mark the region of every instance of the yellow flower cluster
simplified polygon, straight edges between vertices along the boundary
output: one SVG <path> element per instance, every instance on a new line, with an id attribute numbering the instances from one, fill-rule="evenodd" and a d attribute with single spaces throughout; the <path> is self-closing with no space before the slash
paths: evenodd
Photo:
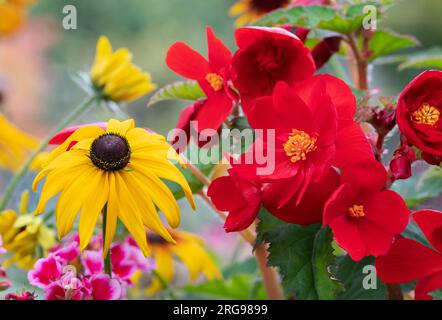
<path id="1" fill-rule="evenodd" d="M 31 269 L 37 259 L 43 256 L 49 249 L 55 245 L 55 232 L 44 224 L 42 219 L 34 216 L 33 214 L 27 212 L 27 204 L 29 195 L 26 191 L 22 197 L 22 201 L 20 207 L 19 214 L 12 210 L 6 210 L 0 213 L 0 235 L 2 236 L 3 246 L 9 253 L 12 253 L 12 257 L 5 261 L 3 265 L 6 268 L 14 264 L 24 269 Z"/>

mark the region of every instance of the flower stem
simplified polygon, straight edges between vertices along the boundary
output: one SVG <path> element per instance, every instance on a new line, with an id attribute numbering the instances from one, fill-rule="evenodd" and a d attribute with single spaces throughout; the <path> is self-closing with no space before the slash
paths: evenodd
<path id="1" fill-rule="evenodd" d="M 104 267 L 105 273 L 109 275 L 112 279 L 112 272 L 111 257 L 111 253 L 109 249 L 109 252 L 105 253 L 104 258 Z M 103 251 L 104 249 L 104 245 L 106 240 L 106 236 L 107 216 L 107 204 L 106 204 L 103 209 L 102 231 L 102 235 Z"/>
<path id="2" fill-rule="evenodd" d="M 274 300 L 284 300 L 284 295 L 280 285 L 278 274 L 275 268 L 267 266 L 267 256 L 268 258 L 267 246 L 264 242 L 255 247 L 255 252 L 254 250 L 255 255 L 263 280 L 266 291 L 269 299 Z"/>
<path id="3" fill-rule="evenodd" d="M 52 130 L 48 136 L 42 141 L 38 147 L 27 160 L 20 169 L 14 176 L 7 186 L 2 199 L 0 203 L 0 211 L 4 210 L 8 204 L 15 190 L 19 183 L 27 173 L 32 163 L 40 152 L 44 151 L 52 137 L 61 130 L 73 122 L 89 108 L 97 98 L 95 95 L 93 95 L 88 97 L 80 104 Z"/>
<path id="4" fill-rule="evenodd" d="M 404 300 L 404 298 L 400 284 L 386 283 L 387 294 L 388 300 Z"/>

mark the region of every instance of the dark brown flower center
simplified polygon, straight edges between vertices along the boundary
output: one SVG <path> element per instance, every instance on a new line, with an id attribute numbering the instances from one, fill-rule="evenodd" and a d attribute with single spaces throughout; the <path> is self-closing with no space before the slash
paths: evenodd
<path id="1" fill-rule="evenodd" d="M 291 1 L 287 0 L 251 0 L 251 5 L 253 9 L 261 13 L 266 13 L 277 9 L 285 6 Z"/>
<path id="2" fill-rule="evenodd" d="M 127 139 L 117 134 L 110 133 L 106 133 L 95 140 L 92 144 L 90 151 L 90 158 L 93 164 L 100 169 L 107 171 L 117 171 L 122 169 L 126 167 L 130 160 L 131 152 L 129 144 Z"/>

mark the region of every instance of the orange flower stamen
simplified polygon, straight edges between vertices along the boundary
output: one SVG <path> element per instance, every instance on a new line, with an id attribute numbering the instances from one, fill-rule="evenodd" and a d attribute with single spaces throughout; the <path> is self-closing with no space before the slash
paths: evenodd
<path id="1" fill-rule="evenodd" d="M 307 154 L 316 150 L 317 149 L 316 144 L 317 138 L 311 136 L 302 130 L 292 129 L 292 133 L 289 136 L 288 140 L 284 144 L 284 150 L 286 153 L 286 155 L 290 157 L 292 162 L 294 163 L 300 160 L 306 160 Z"/>
<path id="2" fill-rule="evenodd" d="M 222 89 L 224 84 L 224 78 L 219 75 L 215 73 L 208 73 L 205 78 L 208 83 L 210 84 L 214 91 L 218 91 Z"/>
<path id="3" fill-rule="evenodd" d="M 424 103 L 423 105 L 412 114 L 412 118 L 415 123 L 433 126 L 438 122 L 440 116 L 440 112 L 437 108 L 432 106 L 427 103 Z"/>
<path id="4" fill-rule="evenodd" d="M 350 217 L 355 218 L 361 218 L 365 216 L 364 208 L 363 205 L 354 205 L 348 209 L 348 213 Z"/>

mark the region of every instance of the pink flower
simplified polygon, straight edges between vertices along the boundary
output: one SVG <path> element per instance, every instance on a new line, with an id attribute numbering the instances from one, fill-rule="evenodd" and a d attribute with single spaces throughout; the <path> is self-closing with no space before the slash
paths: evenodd
<path id="1" fill-rule="evenodd" d="M 79 242 L 75 240 L 68 245 L 64 247 L 57 247 L 52 249 L 51 252 L 64 263 L 67 264 L 77 259 L 80 255 Z"/>
<path id="2" fill-rule="evenodd" d="M 67 271 L 58 281 L 52 283 L 45 288 L 46 295 L 45 296 L 45 300 L 82 300 L 83 296 L 83 282 L 77 278 L 74 272 Z"/>
<path id="3" fill-rule="evenodd" d="M 16 294 L 12 293 L 7 294 L 4 299 L 7 300 L 19 300 L 23 301 L 28 300 L 35 300 L 36 296 L 35 297 L 35 293 L 27 291 L 23 291 L 21 294 L 19 293 Z"/>
<path id="4" fill-rule="evenodd" d="M 86 250 L 85 250 L 82 257 L 82 263 L 85 269 L 85 274 L 90 275 L 98 274 L 103 272 L 104 268 L 102 253 L 98 251 Z"/>
<path id="5" fill-rule="evenodd" d="M 30 284 L 38 287 L 44 289 L 52 283 L 59 279 L 61 277 L 63 268 L 61 263 L 55 255 L 51 254 L 46 258 L 40 259 L 34 264 L 34 269 L 29 271 L 28 275 L 28 279 Z"/>
<path id="6" fill-rule="evenodd" d="M 117 300 L 121 298 L 123 293 L 122 284 L 116 279 L 111 279 L 108 275 L 104 274 L 98 274 L 100 275 L 95 275 L 89 278 L 85 277 L 83 280 L 83 284 L 88 293 L 85 298 L 91 300 Z"/>

